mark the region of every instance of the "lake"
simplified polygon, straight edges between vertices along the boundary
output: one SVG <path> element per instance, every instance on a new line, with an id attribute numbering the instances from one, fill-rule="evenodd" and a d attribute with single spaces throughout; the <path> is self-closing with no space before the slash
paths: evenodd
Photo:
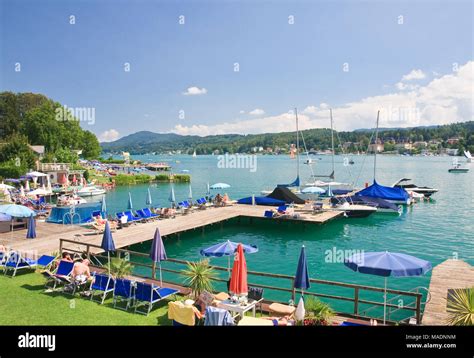
<path id="1" fill-rule="evenodd" d="M 178 238 L 172 236 L 164 241 L 169 257 L 191 260 L 200 259 L 199 250 L 224 240 L 229 240 L 258 245 L 259 253 L 245 256 L 250 270 L 294 275 L 301 246 L 306 245 L 310 277 L 383 287 L 383 278 L 353 272 L 337 260 L 328 261 L 329 255 L 349 252 L 353 250 L 402 252 L 430 261 L 434 266 L 449 258 L 460 258 L 474 265 L 474 171 L 464 174 L 448 173 L 453 157 L 415 157 L 378 155 L 376 180 L 382 185 L 391 185 L 402 177 L 411 178 L 417 185 L 434 187 L 439 189 L 431 202 L 422 202 L 405 209 L 401 216 L 377 214 L 367 218 L 357 219 L 342 218 L 321 226 L 308 226 L 270 222 L 253 223 L 231 221 L 220 227 L 210 228 L 203 234 L 199 231 L 187 233 Z M 192 178 L 193 198 L 204 197 L 207 183 L 225 182 L 232 186 L 225 191 L 233 199 L 259 194 L 262 189 L 271 189 L 278 184 L 292 182 L 296 176 L 296 161 L 286 156 L 258 156 L 256 170 L 218 168 L 218 156 L 133 156 L 134 159 L 145 161 L 168 161 L 176 174 L 187 169 Z M 336 156 L 335 163 L 336 180 L 342 182 L 355 182 L 358 188 L 373 180 L 373 157 L 354 155 L 354 165 L 344 166 L 344 156 Z M 123 211 L 127 206 L 128 192 L 132 194 L 135 209 L 145 206 L 147 184 L 127 187 L 119 187 L 107 193 L 107 204 L 109 212 Z M 430 274 L 423 277 L 401 278 L 389 278 L 389 288 L 411 290 L 421 286 L 428 287 Z M 167 206 L 171 184 L 152 184 L 150 188 L 154 205 Z M 316 174 L 328 174 L 332 171 L 331 156 L 320 156 L 313 168 Z M 189 184 L 174 184 L 176 199 L 180 201 L 188 198 Z M 309 166 L 301 163 L 301 182 L 307 181 L 311 173 Z M 211 263 L 227 267 L 227 258 L 212 258 Z M 333 302 L 335 309 L 350 310 L 351 304 Z M 149 243 L 137 245 L 132 249 L 145 252 L 149 251 Z M 268 293 L 276 299 L 289 300 L 288 294 L 278 293 Z M 334 289 L 327 291 L 336 295 L 340 289 Z M 171 278 L 171 274 L 164 273 L 164 278 Z M 163 263 L 170 267 L 172 263 Z M 300 158 L 301 162 L 307 158 Z"/>

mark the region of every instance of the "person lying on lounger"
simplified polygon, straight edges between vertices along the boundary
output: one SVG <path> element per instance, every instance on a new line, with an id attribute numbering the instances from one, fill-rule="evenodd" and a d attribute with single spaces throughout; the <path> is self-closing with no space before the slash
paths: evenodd
<path id="1" fill-rule="evenodd" d="M 84 259 L 84 260 L 75 263 L 72 272 L 72 276 L 76 282 L 85 282 L 92 279 L 89 266 L 90 263 L 88 259 Z"/>
<path id="2" fill-rule="evenodd" d="M 63 252 L 62 255 L 62 259 L 60 260 L 71 262 L 73 262 L 73 258 L 72 260 L 70 253 L 66 252 Z"/>

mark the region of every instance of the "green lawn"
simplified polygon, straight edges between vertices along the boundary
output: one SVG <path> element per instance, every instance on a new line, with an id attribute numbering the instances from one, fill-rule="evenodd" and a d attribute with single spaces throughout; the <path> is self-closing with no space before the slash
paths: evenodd
<path id="1" fill-rule="evenodd" d="M 36 272 L 19 274 L 13 278 L 5 277 L 0 270 L 0 325 L 168 325 L 172 324 L 167 317 L 167 301 L 156 304 L 149 316 L 113 309 L 112 299 L 107 299 L 103 305 L 77 295 L 73 297 L 59 292 L 53 293 L 45 293 L 44 287 L 45 279 L 41 274 Z"/>

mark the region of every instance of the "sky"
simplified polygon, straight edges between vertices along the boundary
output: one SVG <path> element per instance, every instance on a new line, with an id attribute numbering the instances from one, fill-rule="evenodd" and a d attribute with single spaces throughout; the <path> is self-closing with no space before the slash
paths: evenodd
<path id="1" fill-rule="evenodd" d="M 298 109 L 300 129 L 329 127 L 329 108 L 332 108 L 336 131 L 374 127 L 378 109 L 381 127 L 408 127 L 474 120 L 474 104 L 473 1 L 468 1 L 270 1 L 227 1 L 75 0 L 0 0 L 0 91 L 41 93 L 73 110 L 88 109 L 89 117 L 80 117 L 82 127 L 96 133 L 101 141 L 111 141 L 141 130 L 196 135 L 235 133 L 243 134 L 290 131 L 295 129 L 294 108 Z"/>

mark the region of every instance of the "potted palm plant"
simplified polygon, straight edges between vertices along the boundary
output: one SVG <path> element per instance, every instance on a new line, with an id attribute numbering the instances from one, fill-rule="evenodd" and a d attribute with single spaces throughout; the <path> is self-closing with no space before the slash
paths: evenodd
<path id="1" fill-rule="evenodd" d="M 330 306 L 330 305 L 312 296 L 308 296 L 310 297 L 305 297 L 305 307 L 306 313 L 305 318 L 303 322 L 304 325 L 329 325 L 331 320 L 335 314 L 334 310 Z"/>
<path id="2" fill-rule="evenodd" d="M 117 278 L 123 278 L 132 274 L 133 270 L 133 266 L 130 262 L 129 260 L 121 259 L 123 258 L 119 258 L 115 257 L 117 258 L 112 258 L 110 262 L 110 270 L 109 274 L 114 277 Z"/>
<path id="3" fill-rule="evenodd" d="M 187 262 L 187 268 L 182 270 L 181 274 L 184 278 L 185 284 L 191 288 L 194 298 L 197 299 L 201 294 L 204 291 L 212 292 L 213 290 L 212 280 L 217 278 L 216 272 L 213 268 L 209 266 L 209 261 L 205 259 L 195 262 Z"/>
<path id="4" fill-rule="evenodd" d="M 449 325 L 464 326 L 470 326 L 474 325 L 474 288 L 470 288 L 466 289 L 456 289 L 452 291 L 451 297 L 448 301 L 447 305 L 447 309 L 448 315 L 447 322 Z"/>

